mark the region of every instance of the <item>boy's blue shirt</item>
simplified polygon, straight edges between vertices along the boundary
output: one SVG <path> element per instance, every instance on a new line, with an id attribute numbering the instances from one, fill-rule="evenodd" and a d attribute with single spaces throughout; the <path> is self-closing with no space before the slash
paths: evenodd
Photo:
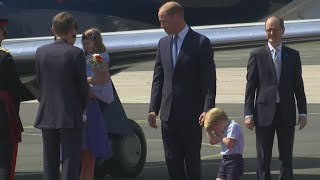
<path id="1" fill-rule="evenodd" d="M 223 155 L 236 154 L 241 154 L 243 153 L 244 143 L 244 138 L 242 129 L 240 125 L 238 124 L 233 120 L 232 120 L 230 124 L 225 127 L 223 131 L 224 136 L 227 138 L 235 139 L 236 141 L 234 147 L 229 149 L 225 144 L 221 142 L 221 153 L 219 153 Z"/>

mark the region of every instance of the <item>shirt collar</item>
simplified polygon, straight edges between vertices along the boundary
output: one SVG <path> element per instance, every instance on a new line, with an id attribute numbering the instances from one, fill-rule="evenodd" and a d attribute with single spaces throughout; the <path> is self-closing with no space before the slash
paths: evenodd
<path id="1" fill-rule="evenodd" d="M 183 30 L 178 33 L 179 39 L 184 40 L 185 36 L 186 36 L 190 28 L 189 29 L 188 25 L 184 25 L 186 26 L 182 29 Z"/>
<path id="2" fill-rule="evenodd" d="M 280 43 L 278 47 L 274 47 L 269 43 L 271 42 L 268 42 L 268 46 L 271 52 L 276 48 L 279 49 L 280 52 L 282 52 L 282 43 Z"/>
<path id="3" fill-rule="evenodd" d="M 227 131 L 229 128 L 230 124 L 234 122 L 233 120 L 229 120 L 229 121 L 226 125 L 223 130 L 223 132 L 227 132 Z"/>

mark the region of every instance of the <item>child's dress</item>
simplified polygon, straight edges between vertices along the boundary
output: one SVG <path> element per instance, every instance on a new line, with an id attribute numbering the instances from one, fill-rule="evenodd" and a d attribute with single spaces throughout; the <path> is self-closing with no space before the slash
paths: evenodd
<path id="1" fill-rule="evenodd" d="M 95 158 L 99 157 L 104 158 L 106 159 L 110 157 L 112 152 L 111 150 L 111 146 L 108 138 L 106 124 L 104 120 L 98 103 L 97 100 L 90 100 L 87 107 L 86 112 L 86 119 L 84 123 L 83 132 L 82 137 L 83 135 L 83 144 L 82 149 L 86 149 L 90 151 Z"/>
<path id="2" fill-rule="evenodd" d="M 98 100 L 90 100 L 87 107 L 85 114 L 86 118 L 84 118 L 83 139 L 83 144 L 82 149 L 88 149 L 92 153 L 95 158 L 100 157 L 106 159 L 110 157 L 112 152 L 111 147 L 107 133 L 107 129 L 105 121 L 103 118 L 99 105 Z M 111 81 L 103 86 L 96 87 L 92 86 L 90 89 L 96 96 L 99 99 L 105 102 L 111 103 L 114 99 Z M 94 73 L 92 67 L 89 61 L 87 60 L 87 76 L 94 77 Z M 109 62 L 109 57 L 107 53 L 102 53 L 104 61 Z M 108 88 L 110 88 L 109 94 L 103 94 L 99 93 L 99 89 L 105 92 L 104 93 L 108 92 Z M 99 97 L 103 95 L 108 95 L 103 100 Z M 85 57 L 91 58 L 92 54 Z"/>
<path id="3" fill-rule="evenodd" d="M 110 79 L 106 84 L 101 85 L 97 84 L 93 85 L 90 85 L 90 89 L 92 93 L 93 92 L 96 97 L 102 101 L 109 104 L 114 100 L 114 96 L 113 92 L 112 83 Z M 95 77 L 95 74 L 93 70 L 93 66 L 89 61 L 93 54 L 90 54 L 86 56 L 87 62 L 87 76 L 94 77 Z M 108 53 L 105 52 L 100 54 L 103 58 L 103 61 L 107 63 L 109 63 L 109 57 Z"/>

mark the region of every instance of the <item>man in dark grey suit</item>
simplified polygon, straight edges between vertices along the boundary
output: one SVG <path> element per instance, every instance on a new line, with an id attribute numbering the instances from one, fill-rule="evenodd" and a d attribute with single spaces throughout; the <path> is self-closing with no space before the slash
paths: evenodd
<path id="1" fill-rule="evenodd" d="M 157 129 L 156 118 L 161 108 L 160 114 L 162 135 L 166 161 L 169 173 L 172 180 L 201 180 L 200 153 L 202 137 L 202 128 L 198 121 L 202 122 L 206 111 L 215 106 L 216 84 L 216 74 L 212 48 L 209 39 L 202 35 L 195 32 L 186 25 L 184 18 L 184 12 L 182 7 L 177 3 L 172 1 L 164 4 L 159 10 L 158 15 L 161 26 L 169 35 L 159 40 L 155 64 L 151 95 L 151 99 L 148 120 L 150 126 Z"/>
<path id="2" fill-rule="evenodd" d="M 281 162 L 280 175 L 279 179 L 288 180 L 293 180 L 292 157 L 296 119 L 296 109 L 295 104 L 297 103 L 299 113 L 298 124 L 300 125 L 299 129 L 303 129 L 307 122 L 307 108 L 302 73 L 301 62 L 299 52 L 282 44 L 282 39 L 285 29 L 283 19 L 273 16 L 267 19 L 265 26 L 266 36 L 268 40 L 268 44 L 251 52 L 247 70 L 247 80 L 245 98 L 245 123 L 248 128 L 252 130 L 255 125 L 256 139 L 257 161 L 257 180 L 271 180 L 270 169 L 274 136 L 275 132 L 277 133 L 279 154 L 279 159 Z"/>
<path id="3" fill-rule="evenodd" d="M 74 39 L 76 34 L 76 23 L 71 14 L 64 12 L 58 14 L 53 18 L 52 25 L 52 31 L 56 38 L 55 42 L 38 48 L 36 54 L 36 73 L 39 83 L 40 88 L 39 107 L 38 113 L 36 118 L 35 127 L 42 130 L 44 157 L 43 155 L 44 167 L 44 180 L 59 180 L 60 152 L 60 143 L 61 145 L 63 157 L 62 162 L 62 180 L 75 180 L 79 179 L 80 161 L 81 134 L 82 130 L 81 128 L 83 123 L 82 114 L 86 106 L 88 98 L 88 87 L 86 79 L 86 70 L 84 52 L 79 48 L 73 46 Z"/>

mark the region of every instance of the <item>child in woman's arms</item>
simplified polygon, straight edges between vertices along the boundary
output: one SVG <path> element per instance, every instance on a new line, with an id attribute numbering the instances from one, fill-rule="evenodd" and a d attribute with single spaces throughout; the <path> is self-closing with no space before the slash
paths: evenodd
<path id="1" fill-rule="evenodd" d="M 87 81 L 91 88 L 91 93 L 98 99 L 106 103 L 110 104 L 114 99 L 113 89 L 111 80 L 109 72 L 109 65 L 110 59 L 105 46 L 103 43 L 101 34 L 99 30 L 95 28 L 91 28 L 83 33 L 82 38 L 82 42 L 84 50 L 87 60 Z"/>

